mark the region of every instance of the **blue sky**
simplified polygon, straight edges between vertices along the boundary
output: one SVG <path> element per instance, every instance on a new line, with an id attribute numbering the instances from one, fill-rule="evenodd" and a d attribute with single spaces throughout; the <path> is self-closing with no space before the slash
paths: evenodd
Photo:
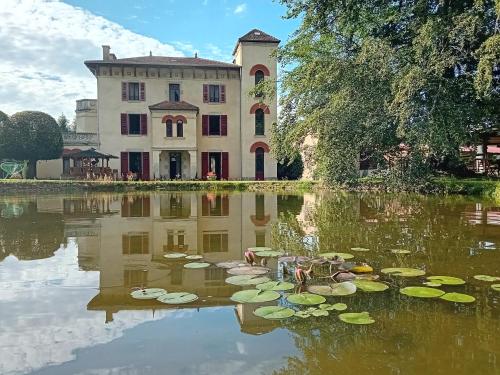
<path id="1" fill-rule="evenodd" d="M 286 9 L 277 2 L 269 0 L 107 0 L 2 0 L 0 11 L 0 51 L 4 52 L 0 61 L 0 110 L 10 115 L 21 110 L 37 110 L 44 111 L 56 117 L 63 113 L 70 118 L 74 118 L 75 99 L 96 97 L 96 80 L 83 64 L 84 60 L 102 58 L 101 45 L 108 44 L 119 58 L 146 55 L 151 51 L 156 55 L 175 56 L 193 56 L 196 51 L 200 57 L 225 61 L 232 61 L 231 53 L 238 37 L 257 27 L 285 42 L 298 26 L 298 20 L 283 20 Z"/>

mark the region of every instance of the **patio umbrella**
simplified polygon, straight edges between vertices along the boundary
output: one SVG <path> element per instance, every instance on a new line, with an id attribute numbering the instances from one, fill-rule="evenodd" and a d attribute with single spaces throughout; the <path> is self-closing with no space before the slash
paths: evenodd
<path id="1" fill-rule="evenodd" d="M 76 159 L 84 158 L 95 159 L 118 159 L 118 157 L 110 154 L 104 153 L 98 151 L 94 148 L 90 148 L 90 149 L 82 151 L 77 152 L 70 155 L 71 158 Z"/>

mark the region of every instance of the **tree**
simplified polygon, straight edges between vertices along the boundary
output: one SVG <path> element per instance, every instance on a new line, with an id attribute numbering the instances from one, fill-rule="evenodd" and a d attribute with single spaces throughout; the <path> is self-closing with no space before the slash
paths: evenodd
<path id="1" fill-rule="evenodd" d="M 70 123 L 69 121 L 63 113 L 58 117 L 57 122 L 59 128 L 62 133 L 66 133 L 70 131 Z"/>
<path id="2" fill-rule="evenodd" d="M 302 159 L 299 153 L 297 153 L 294 159 L 290 160 L 286 158 L 282 161 L 278 162 L 277 169 L 278 179 L 298 180 L 302 177 L 303 169 L 303 164 Z"/>
<path id="3" fill-rule="evenodd" d="M 7 146 L 7 142 L 6 131 L 11 127 L 11 123 L 8 114 L 7 116 L 4 112 L 0 111 L 0 161 L 1 159 L 5 159 L 9 156 L 6 153 Z"/>
<path id="4" fill-rule="evenodd" d="M 425 177 L 430 165 L 438 165 L 440 160 L 458 158 L 460 145 L 474 140 L 479 130 L 499 123 L 499 84 L 498 19 L 500 12 L 500 1 L 486 0 L 382 1 L 340 0 L 280 0 L 288 9 L 286 18 L 301 18 L 301 25 L 286 45 L 278 50 L 278 59 L 285 69 L 281 83 L 281 101 L 282 113 L 279 126 L 274 129 L 280 132 L 274 148 L 290 156 L 308 134 L 319 140 L 315 154 L 318 175 L 329 183 L 351 183 L 356 180 L 360 154 L 369 154 L 391 170 L 395 165 L 399 177 L 403 173 Z M 387 157 L 392 155 L 397 164 L 387 164 Z M 400 144 L 406 145 L 406 151 L 401 153 Z M 405 168 L 408 162 L 413 168 Z"/>
<path id="5" fill-rule="evenodd" d="M 7 158 L 18 160 L 28 160 L 28 166 L 27 178 L 32 178 L 36 177 L 36 164 L 38 160 L 45 160 L 56 159 L 60 157 L 62 153 L 63 143 L 61 132 L 55 119 L 46 113 L 34 111 L 25 111 L 14 114 L 10 119 L 10 126 L 4 127 L 0 139 L 4 139 L 5 145 L 5 149 L 2 155 Z"/>

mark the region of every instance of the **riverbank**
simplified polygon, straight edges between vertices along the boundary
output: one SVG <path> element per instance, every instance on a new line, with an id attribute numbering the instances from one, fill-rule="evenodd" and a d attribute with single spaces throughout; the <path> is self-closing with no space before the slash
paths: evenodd
<path id="1" fill-rule="evenodd" d="M 149 181 L 139 182 L 117 181 L 108 182 L 96 181 L 54 180 L 0 180 L 0 194 L 11 194 L 34 193 L 39 194 L 87 192 L 119 192 L 142 191 L 234 191 L 300 193 L 318 190 L 329 190 L 329 188 L 316 181 L 289 181 L 285 180 L 273 181 Z M 440 177 L 432 179 L 430 183 L 418 191 L 425 194 L 455 194 L 473 196 L 479 196 L 500 201 L 500 180 L 478 179 L 461 179 Z M 393 191 L 390 187 L 385 186 L 383 178 L 362 178 L 357 185 L 343 190 L 354 191 Z"/>

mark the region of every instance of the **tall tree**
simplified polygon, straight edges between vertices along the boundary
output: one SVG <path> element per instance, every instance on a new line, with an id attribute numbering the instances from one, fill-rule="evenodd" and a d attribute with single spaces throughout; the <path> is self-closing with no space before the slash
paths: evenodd
<path id="1" fill-rule="evenodd" d="M 10 128 L 11 124 L 10 120 L 8 115 L 1 111 L 0 112 L 0 160 L 2 159 L 6 159 L 8 156 L 6 152 L 7 148 L 7 142 L 6 131 Z"/>
<path id="2" fill-rule="evenodd" d="M 58 126 L 62 133 L 66 133 L 70 131 L 70 123 L 66 116 L 63 113 L 58 117 L 57 122 Z"/>
<path id="3" fill-rule="evenodd" d="M 362 152 L 387 164 L 387 155 L 406 159 L 405 164 L 397 163 L 387 165 L 393 167 L 403 165 L 403 173 L 417 175 L 428 167 L 432 161 L 458 157 L 459 145 L 473 139 L 479 129 L 499 123 L 498 68 L 500 64 L 498 49 L 498 16 L 500 12 L 499 0 L 484 0 L 408 0 L 386 1 L 336 0 L 280 0 L 288 7 L 287 18 L 302 18 L 301 25 L 286 45 L 278 51 L 278 58 L 286 69 L 281 83 L 282 93 L 281 105 L 283 109 L 280 124 L 275 127 L 275 138 L 280 144 L 280 158 L 292 154 L 306 135 L 313 135 L 319 140 L 316 152 L 317 174 L 328 182 L 351 182 L 356 179 L 359 158 Z M 404 153 L 399 152 L 402 142 L 407 146 Z M 486 90 L 488 97 L 480 94 Z"/>
<path id="4" fill-rule="evenodd" d="M 27 177 L 32 178 L 36 177 L 36 164 L 38 160 L 45 160 L 56 159 L 60 157 L 62 153 L 63 144 L 61 132 L 55 119 L 46 113 L 34 111 L 26 111 L 14 114 L 10 119 L 10 126 L 3 127 L 0 134 L 0 139 L 4 139 L 5 145 L 2 155 L 7 158 L 11 159 L 28 161 L 28 168 Z"/>

